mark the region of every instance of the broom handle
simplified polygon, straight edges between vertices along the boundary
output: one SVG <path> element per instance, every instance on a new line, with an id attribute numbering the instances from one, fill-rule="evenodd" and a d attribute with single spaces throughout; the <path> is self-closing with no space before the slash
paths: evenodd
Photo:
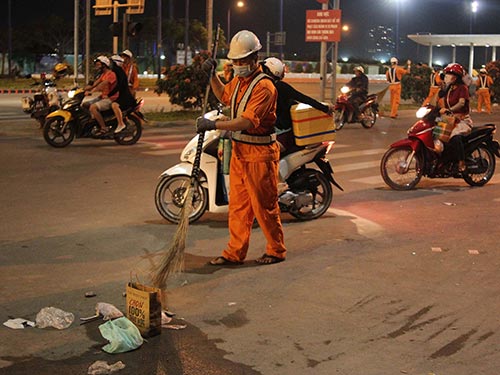
<path id="1" fill-rule="evenodd" d="M 193 187 L 199 176 L 200 168 L 200 164 L 204 139 L 205 132 L 198 134 L 198 140 L 195 157 L 193 164 L 193 168 L 190 182 Z M 211 72 L 209 76 L 210 77 L 207 85 L 204 100 L 202 111 L 202 116 L 206 114 L 211 86 L 210 82 L 215 69 L 214 65 Z M 215 41 L 213 45 L 212 54 L 212 58 L 216 58 L 217 51 L 218 47 L 220 32 L 220 24 L 217 24 Z"/>

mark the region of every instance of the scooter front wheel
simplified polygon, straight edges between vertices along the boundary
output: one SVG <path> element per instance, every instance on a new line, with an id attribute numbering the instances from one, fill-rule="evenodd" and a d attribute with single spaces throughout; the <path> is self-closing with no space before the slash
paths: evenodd
<path id="1" fill-rule="evenodd" d="M 336 130 L 338 130 L 342 129 L 345 123 L 345 113 L 344 109 L 340 109 L 342 110 L 336 110 L 335 113 L 335 118 L 334 116 L 336 126 Z"/>
<path id="2" fill-rule="evenodd" d="M 155 203 L 158 211 L 165 219 L 173 223 L 179 223 L 182 210 L 187 191 L 191 188 L 190 183 L 191 177 L 187 175 L 174 175 L 163 177 L 159 182 L 155 191 Z M 195 184 L 194 188 L 191 211 L 189 215 L 189 222 L 192 223 L 199 219 L 207 209 L 208 205 L 208 191 L 198 184 Z"/>
<path id="3" fill-rule="evenodd" d="M 73 140 L 75 136 L 75 127 L 73 122 L 66 123 L 63 118 L 64 117 L 56 116 L 48 119 L 45 123 L 43 130 L 43 135 L 46 142 L 50 145 L 54 147 L 59 148 L 65 147 L 70 144 Z"/>
<path id="4" fill-rule="evenodd" d="M 421 160 L 416 153 L 410 160 L 409 157 L 413 151 L 410 147 L 400 147 L 398 148 L 390 148 L 384 155 L 381 160 L 380 169 L 383 180 L 388 186 L 395 190 L 411 190 L 418 184 L 422 176 Z"/>

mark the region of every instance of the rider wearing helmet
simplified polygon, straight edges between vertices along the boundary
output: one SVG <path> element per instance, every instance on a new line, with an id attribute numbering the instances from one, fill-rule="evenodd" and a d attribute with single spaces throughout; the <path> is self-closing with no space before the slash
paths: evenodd
<path id="1" fill-rule="evenodd" d="M 54 66 L 54 70 L 53 75 L 54 80 L 57 80 L 67 75 L 68 71 L 68 67 L 66 64 L 62 63 L 58 63 Z"/>
<path id="2" fill-rule="evenodd" d="M 334 108 L 332 104 L 323 104 L 308 96 L 298 91 L 287 83 L 282 81 L 285 74 L 285 66 L 282 61 L 274 57 L 266 58 L 261 64 L 264 72 L 270 76 L 273 80 L 278 93 L 276 114 L 277 118 L 275 126 L 278 130 L 278 141 L 283 148 L 282 153 L 290 153 L 300 148 L 295 143 L 295 138 L 293 132 L 291 115 L 290 112 L 292 105 L 299 103 L 305 103 L 329 115 L 333 114 Z"/>
<path id="3" fill-rule="evenodd" d="M 100 127 L 100 131 L 97 135 L 104 135 L 109 131 L 100 112 L 111 109 L 113 101 L 117 99 L 120 94 L 117 92 L 110 95 L 111 92 L 117 84 L 116 74 L 110 69 L 110 61 L 108 57 L 101 55 L 94 60 L 96 72 L 100 77 L 93 83 L 95 84 L 86 87 L 86 90 L 93 92 L 100 91 L 101 93 L 98 97 L 90 102 L 90 111 L 92 115 L 96 120 Z"/>
<path id="4" fill-rule="evenodd" d="M 197 132 L 218 129 L 232 131 L 232 154 L 230 164 L 230 184 L 231 198 L 229 202 L 229 228 L 230 236 L 229 243 L 220 256 L 210 261 L 210 265 L 232 265 L 241 264 L 246 257 L 254 218 L 256 218 L 267 240 L 266 253 L 255 261 L 259 264 L 270 264 L 285 260 L 286 251 L 277 198 L 278 194 L 277 184 L 278 178 L 279 150 L 274 129 L 276 118 L 276 105 L 277 93 L 273 83 L 258 64 L 258 52 L 262 47 L 260 41 L 254 33 L 244 30 L 235 34 L 231 41 L 228 57 L 233 63 L 235 78 L 224 85 L 215 73 L 214 60 L 210 58 L 203 63 L 203 70 L 211 73 L 210 82 L 212 90 L 218 99 L 226 105 L 231 105 L 231 119 L 214 121 L 201 117 L 197 119 Z"/>
<path id="5" fill-rule="evenodd" d="M 360 104 L 364 102 L 367 98 L 369 81 L 368 78 L 364 72 L 364 68 L 361 66 L 357 66 L 353 69 L 355 74 L 355 75 L 346 85 L 351 89 L 348 101 L 352 103 L 354 110 L 354 118 L 358 119 L 360 115 L 359 108 Z"/>
<path id="6" fill-rule="evenodd" d="M 453 63 L 446 66 L 443 71 L 444 75 L 444 86 L 438 95 L 443 98 L 444 107 L 440 109 L 440 113 L 444 116 L 452 116 L 451 121 L 455 121 L 455 126 L 451 133 L 449 142 L 446 144 L 443 156 L 444 161 L 458 161 L 458 170 L 462 173 L 465 169 L 465 158 L 463 142 L 462 138 L 471 132 L 473 124 L 472 120 L 469 114 L 470 109 L 469 104 L 470 103 L 468 86 L 464 83 L 464 79 L 467 79 L 467 72 L 459 63 Z"/>
<path id="7" fill-rule="evenodd" d="M 134 98 L 139 87 L 138 70 L 132 59 L 133 58 L 133 54 L 130 50 L 126 49 L 119 54 L 124 60 L 122 67 L 127 76 L 128 84 L 130 91 Z"/>

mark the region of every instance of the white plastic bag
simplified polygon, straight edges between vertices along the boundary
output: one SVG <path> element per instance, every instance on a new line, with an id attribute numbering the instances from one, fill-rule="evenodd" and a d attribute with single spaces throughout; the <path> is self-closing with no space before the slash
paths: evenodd
<path id="1" fill-rule="evenodd" d="M 36 327 L 41 328 L 53 327 L 57 329 L 66 329 L 71 325 L 74 320 L 74 314 L 70 313 L 54 307 L 45 307 L 40 310 L 36 317 Z"/>

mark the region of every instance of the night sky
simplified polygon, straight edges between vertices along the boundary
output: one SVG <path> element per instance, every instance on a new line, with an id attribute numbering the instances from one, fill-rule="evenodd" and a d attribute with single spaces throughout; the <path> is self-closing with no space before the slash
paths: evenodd
<path id="1" fill-rule="evenodd" d="M 448 34 L 468 34 L 471 23 L 470 0 L 400 0 L 399 24 L 400 36 L 426 32 Z M 397 11 L 396 0 L 340 0 L 343 23 L 350 25 L 350 32 L 342 34 L 342 40 L 339 46 L 339 56 L 362 56 L 365 48 L 369 29 L 376 25 L 395 26 Z M 274 32 L 280 30 L 280 0 L 245 0 L 247 7 L 243 12 L 232 7 L 231 26 L 231 33 L 246 28 L 255 32 L 264 45 L 267 31 Z M 287 45 L 283 48 L 288 56 L 294 53 L 319 53 L 319 43 L 305 43 L 305 14 L 307 9 L 321 9 L 321 4 L 314 0 L 283 0 L 284 8 L 283 13 L 284 29 L 287 33 Z M 12 0 L 12 21 L 14 25 L 30 22 L 42 18 L 51 13 L 67 17 L 72 20 L 73 14 L 73 0 Z M 472 19 L 472 29 L 474 34 L 500 34 L 500 0 L 479 0 L 479 10 Z M 418 46 L 407 38 L 405 43 L 400 49 L 400 59 L 410 58 L 415 61 L 427 61 L 427 48 Z M 227 11 L 229 4 L 234 4 L 237 0 L 214 0 L 214 23 L 219 22 L 225 31 L 227 25 Z M 190 0 L 190 18 L 197 18 L 204 22 L 205 18 L 205 0 Z M 434 49 L 434 56 L 445 61 L 451 59 L 451 48 Z M 175 14 L 177 18 L 184 18 L 185 1 L 175 0 Z M 157 0 L 146 0 L 146 13 L 152 16 L 156 14 Z M 3 0 L 0 13 L 0 23 L 7 25 L 7 1 Z M 167 11 L 167 1 L 163 0 L 163 9 L 165 16 Z M 139 21 L 140 15 L 133 18 Z M 111 16 L 102 16 L 108 17 L 111 22 Z"/>

